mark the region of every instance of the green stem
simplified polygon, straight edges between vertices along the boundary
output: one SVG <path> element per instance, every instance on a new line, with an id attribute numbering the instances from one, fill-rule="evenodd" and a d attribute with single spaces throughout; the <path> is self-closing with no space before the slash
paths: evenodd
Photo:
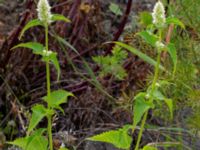
<path id="1" fill-rule="evenodd" d="M 144 124 L 145 125 L 148 113 L 148 111 L 146 111 L 143 117 L 140 130 L 137 141 L 135 149 L 136 150 L 140 149 L 139 148 L 139 146 L 141 139 L 144 128 Z"/>
<path id="2" fill-rule="evenodd" d="M 53 146 L 52 133 L 52 124 L 51 117 L 53 116 L 50 115 L 47 117 L 48 121 L 48 129 L 46 130 L 48 130 L 49 144 L 50 150 L 53 150 Z"/>
<path id="3" fill-rule="evenodd" d="M 49 97 L 51 92 L 50 85 L 50 70 L 49 61 L 50 60 L 46 61 L 46 73 L 47 87 L 47 96 Z M 48 50 L 48 26 L 45 26 L 45 48 L 47 52 Z"/>
<path id="4" fill-rule="evenodd" d="M 52 135 L 52 124 L 51 117 L 53 116 L 49 115 L 47 116 L 48 122 L 48 127 L 47 127 L 49 142 L 49 146 L 50 150 L 53 150 L 53 146 Z M 47 90 L 47 97 L 50 97 L 51 91 L 50 84 L 51 86 L 50 79 L 50 71 L 49 60 L 47 60 L 46 63 L 46 74 Z M 47 52 L 48 50 L 48 25 L 46 25 L 45 28 L 45 48 Z M 48 104 L 48 109 L 50 109 L 50 107 Z"/>
<path id="5" fill-rule="evenodd" d="M 159 67 L 161 59 L 161 52 L 158 52 L 157 61 L 156 68 L 155 69 L 154 78 L 152 84 L 152 86 L 151 95 L 154 91 L 156 86 L 155 86 L 158 79 L 159 73 Z"/>
<path id="6" fill-rule="evenodd" d="M 159 53 L 157 57 L 157 62 L 155 70 L 154 77 L 152 85 L 151 96 L 152 97 L 153 92 L 155 89 L 156 82 L 158 78 L 159 72 L 160 58 L 161 53 Z M 144 129 L 144 125 L 145 125 L 148 113 L 148 111 L 146 111 L 143 117 L 141 125 L 140 131 L 138 136 L 136 145 L 135 150 L 138 150 L 142 135 Z M 150 101 L 153 101 L 153 98 L 151 98 Z"/>
<path id="7" fill-rule="evenodd" d="M 157 62 L 155 68 L 154 76 L 152 84 L 152 89 L 150 94 L 151 98 L 150 97 L 150 102 L 153 102 L 153 96 L 152 96 L 154 91 L 156 87 L 156 83 L 158 79 L 159 75 L 159 69 L 161 58 L 161 53 L 159 49 L 158 48 Z M 135 150 L 138 150 L 139 148 L 139 146 L 141 139 L 144 128 L 144 124 L 145 125 L 148 113 L 148 111 L 146 111 L 143 117 L 141 125 L 140 131 L 138 136 L 136 145 Z M 163 31 L 159 30 L 159 41 L 161 41 L 162 37 L 162 32 Z"/>

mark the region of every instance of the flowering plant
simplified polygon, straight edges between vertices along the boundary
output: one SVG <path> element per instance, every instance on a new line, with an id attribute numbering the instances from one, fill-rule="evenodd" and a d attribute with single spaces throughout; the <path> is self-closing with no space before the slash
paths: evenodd
<path id="1" fill-rule="evenodd" d="M 128 50 L 150 64 L 154 66 L 154 75 L 153 80 L 149 86 L 146 91 L 140 92 L 134 97 L 133 110 L 133 121 L 132 125 L 126 125 L 122 128 L 117 130 L 113 130 L 88 138 L 88 140 L 96 141 L 107 142 L 112 144 L 118 148 L 122 149 L 139 150 L 140 144 L 141 139 L 149 110 L 151 109 L 153 110 L 156 106 L 156 105 L 164 102 L 167 106 L 169 110 L 169 116 L 173 119 L 173 101 L 162 93 L 161 88 L 162 85 L 168 83 L 163 80 L 159 80 L 159 76 L 162 70 L 163 71 L 167 72 L 165 68 L 161 64 L 161 54 L 164 50 L 169 53 L 172 59 L 174 65 L 174 69 L 173 74 L 176 70 L 177 57 L 176 49 L 173 43 L 166 43 L 163 39 L 164 32 L 165 27 L 169 24 L 173 24 L 178 25 L 184 28 L 184 24 L 176 18 L 172 17 L 166 18 L 163 4 L 159 0 L 155 5 L 152 15 L 153 20 L 151 24 L 147 27 L 146 31 L 142 31 L 136 34 L 142 37 L 145 41 L 156 49 L 157 58 L 156 61 L 150 57 L 138 50 L 128 45 L 121 42 L 116 42 L 114 43 Z M 132 135 L 135 131 L 136 127 L 141 121 L 140 129 L 137 140 L 136 145 L 134 145 L 134 139 L 131 144 L 131 138 L 128 134 L 128 130 L 132 129 Z M 145 145 L 142 150 L 156 150 L 158 149 L 154 146 Z"/>
<path id="2" fill-rule="evenodd" d="M 52 117 L 55 113 L 57 108 L 58 109 L 63 112 L 64 112 L 60 105 L 67 102 L 68 97 L 74 95 L 67 91 L 60 89 L 55 91 L 51 91 L 50 72 L 50 62 L 54 65 L 57 71 L 58 77 L 59 80 L 60 73 L 60 69 L 59 62 L 57 58 L 57 53 L 49 50 L 48 41 L 48 29 L 50 24 L 55 21 L 60 21 L 71 22 L 68 18 L 58 14 L 52 14 L 50 10 L 51 8 L 49 4 L 48 0 L 39 0 L 37 7 L 38 19 L 34 19 L 27 23 L 20 34 L 20 39 L 29 28 L 36 26 L 43 26 L 45 29 L 45 46 L 37 42 L 32 42 L 22 43 L 15 46 L 11 49 L 20 48 L 27 48 L 32 49 L 33 53 L 42 57 L 42 59 L 46 64 L 46 74 L 47 92 L 47 96 L 42 98 L 47 105 L 47 107 L 41 104 L 37 104 L 32 107 L 32 115 L 29 124 L 27 134 L 24 138 L 19 138 L 12 142 L 7 142 L 18 146 L 24 150 L 53 150 L 52 129 Z M 35 130 L 36 126 L 46 117 L 48 121 L 47 129 L 40 129 Z M 46 131 L 47 130 L 48 140 L 43 136 Z"/>

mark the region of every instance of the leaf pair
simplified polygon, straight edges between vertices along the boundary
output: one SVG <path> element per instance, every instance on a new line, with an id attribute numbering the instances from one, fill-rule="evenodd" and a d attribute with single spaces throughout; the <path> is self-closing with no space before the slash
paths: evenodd
<path id="1" fill-rule="evenodd" d="M 55 67 L 57 71 L 57 80 L 59 80 L 60 74 L 60 67 L 59 62 L 57 58 L 57 53 L 55 52 L 50 51 L 46 51 L 44 46 L 42 44 L 35 42 L 28 42 L 26 43 L 22 43 L 17 45 L 12 48 L 12 49 L 21 48 L 27 48 L 32 49 L 32 51 L 34 54 L 42 56 L 42 60 L 44 61 L 48 61 L 52 62 L 52 63 Z M 49 53 L 48 55 L 46 54 Z"/>
<path id="2" fill-rule="evenodd" d="M 44 26 L 42 22 L 38 19 L 34 19 L 30 21 L 29 21 L 22 30 L 19 36 L 19 39 L 21 39 L 25 32 L 29 29 L 36 26 Z M 69 21 L 70 23 L 70 20 L 64 16 L 59 14 L 52 14 L 52 19 L 51 17 L 52 22 L 59 21 L 63 21 L 68 23 Z"/>
<path id="3" fill-rule="evenodd" d="M 158 41 L 158 37 L 151 33 L 147 31 L 141 31 L 143 32 L 139 32 L 138 35 L 139 35 L 149 44 L 154 47 L 156 47 L 156 42 Z M 173 43 L 169 43 L 166 47 L 165 49 L 167 50 L 171 57 L 174 65 L 173 73 L 175 73 L 177 64 L 177 51 L 174 44 Z"/>
<path id="4" fill-rule="evenodd" d="M 134 124 L 133 122 L 134 128 L 141 120 L 141 119 L 145 112 L 147 112 L 151 107 L 153 110 L 154 106 L 154 100 L 158 101 L 162 101 L 165 102 L 169 109 L 171 118 L 173 118 L 173 103 L 172 99 L 166 98 L 157 87 L 154 91 L 153 90 L 152 92 L 150 87 L 147 91 L 147 93 L 145 92 L 141 92 L 136 95 L 134 101 L 135 101 L 134 108 L 134 120 L 133 118 Z M 152 101 L 149 100 L 152 99 Z"/>
<path id="5" fill-rule="evenodd" d="M 38 124 L 44 117 L 51 116 L 54 114 L 54 109 L 58 109 L 62 111 L 64 114 L 64 110 L 59 106 L 62 104 L 67 102 L 67 99 L 69 96 L 73 96 L 73 94 L 64 90 L 57 90 L 52 92 L 49 97 L 47 96 L 44 97 L 44 100 L 49 104 L 47 105 L 51 108 L 46 108 L 42 105 L 37 105 L 32 108 L 32 116 L 29 125 L 28 129 L 28 133 L 30 133 Z"/>
<path id="6" fill-rule="evenodd" d="M 149 44 L 154 47 L 156 47 L 156 42 L 157 42 L 159 38 L 155 35 L 148 31 L 141 31 L 143 32 L 139 32 L 138 35 L 139 35 Z M 168 45 L 167 43 L 166 49 L 170 55 L 174 65 L 173 74 L 175 73 L 177 64 L 177 51 L 173 43 L 169 43 Z M 173 17 L 168 17 L 166 20 L 166 24 L 174 24 L 181 27 L 181 28 L 185 29 L 185 27 L 183 23 L 177 18 Z"/>
<path id="7" fill-rule="evenodd" d="M 153 15 L 149 12 L 143 11 L 145 12 L 141 12 L 140 15 L 140 22 L 141 24 L 147 26 L 145 27 L 152 25 L 153 20 L 152 16 Z M 174 17 L 169 17 L 167 18 L 166 19 L 166 23 L 167 25 L 172 24 L 179 26 L 184 29 L 185 29 L 185 26 L 178 18 Z"/>

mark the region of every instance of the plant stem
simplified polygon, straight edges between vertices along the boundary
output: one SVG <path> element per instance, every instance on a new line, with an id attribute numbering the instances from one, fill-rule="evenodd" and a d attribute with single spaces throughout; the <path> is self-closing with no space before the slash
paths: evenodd
<path id="1" fill-rule="evenodd" d="M 155 68 L 154 76 L 152 84 L 152 89 L 150 94 L 151 98 L 150 97 L 150 102 L 153 102 L 153 93 L 156 87 L 156 83 L 158 79 L 159 73 L 159 69 L 161 58 L 161 53 L 159 49 L 158 48 L 157 62 Z M 140 131 L 138 136 L 136 145 L 135 150 L 138 150 L 139 148 L 139 146 L 141 139 L 144 128 L 144 124 L 145 125 L 148 113 L 148 111 L 146 111 L 143 117 L 141 125 Z M 162 32 L 160 29 L 159 31 L 159 41 L 161 41 L 162 36 Z"/>
<path id="2" fill-rule="evenodd" d="M 51 117 L 53 116 L 50 115 L 47 117 L 48 121 L 48 130 L 47 128 L 48 132 L 49 144 L 50 150 L 53 150 L 53 146 L 52 133 L 52 128 Z"/>
<path id="3" fill-rule="evenodd" d="M 46 73 L 47 87 L 47 96 L 49 97 L 51 92 L 50 85 L 50 70 L 49 61 L 50 60 L 46 61 Z M 45 26 L 45 48 L 47 52 L 48 50 L 48 26 Z"/>
<path id="4" fill-rule="evenodd" d="M 157 57 L 157 62 L 155 70 L 154 77 L 152 84 L 152 88 L 150 96 L 151 95 L 152 98 L 152 95 L 154 91 L 156 86 L 155 87 L 156 83 L 156 82 L 158 78 L 159 73 L 159 69 L 160 61 L 161 54 L 160 51 Z M 138 136 L 136 145 L 135 150 L 138 150 L 142 135 L 144 129 L 144 125 L 145 125 L 148 113 L 148 111 L 146 111 L 143 117 L 141 125 L 140 131 Z M 153 98 L 150 99 L 150 101 L 153 101 Z"/>
<path id="5" fill-rule="evenodd" d="M 158 79 L 159 72 L 159 68 L 161 59 L 161 52 L 158 52 L 157 61 L 156 68 L 155 69 L 154 78 L 152 83 L 152 87 L 151 94 L 152 95 L 154 91 L 156 86 L 155 86 Z"/>
<path id="6" fill-rule="evenodd" d="M 50 150 L 53 150 L 52 133 L 52 125 L 51 121 L 52 123 L 51 118 L 53 116 L 49 115 L 47 116 L 48 122 L 48 127 L 47 127 L 49 142 L 49 146 Z M 46 63 L 46 74 L 47 90 L 47 97 L 50 97 L 51 91 L 50 84 L 51 86 L 50 79 L 50 71 L 49 60 L 47 60 Z M 45 50 L 48 51 L 48 25 L 45 25 Z M 50 109 L 49 105 L 48 104 L 48 109 Z"/>
<path id="7" fill-rule="evenodd" d="M 146 111 L 143 117 L 140 130 L 137 141 L 136 145 L 135 150 L 138 150 L 141 139 L 144 128 L 144 124 L 145 125 L 148 113 L 148 111 Z"/>

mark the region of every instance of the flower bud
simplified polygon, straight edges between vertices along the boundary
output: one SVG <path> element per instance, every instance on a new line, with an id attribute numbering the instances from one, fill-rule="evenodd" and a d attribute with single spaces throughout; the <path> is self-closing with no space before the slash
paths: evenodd
<path id="1" fill-rule="evenodd" d="M 37 7 L 38 15 L 39 20 L 45 25 L 47 25 L 51 23 L 51 17 L 52 17 L 50 9 L 51 9 L 51 7 L 48 1 L 49 0 L 39 0 Z"/>
<path id="2" fill-rule="evenodd" d="M 164 7 L 162 3 L 162 2 L 159 1 L 155 4 L 152 15 L 153 19 L 153 24 L 157 27 L 159 28 L 164 26 L 166 21 L 165 12 Z"/>
<path id="3" fill-rule="evenodd" d="M 165 44 L 161 43 L 163 42 L 157 41 L 155 44 L 156 48 L 159 50 L 163 50 L 165 48 Z"/>
<path id="4" fill-rule="evenodd" d="M 48 51 L 44 49 L 43 52 L 44 56 L 49 57 L 53 52 L 49 50 Z"/>

